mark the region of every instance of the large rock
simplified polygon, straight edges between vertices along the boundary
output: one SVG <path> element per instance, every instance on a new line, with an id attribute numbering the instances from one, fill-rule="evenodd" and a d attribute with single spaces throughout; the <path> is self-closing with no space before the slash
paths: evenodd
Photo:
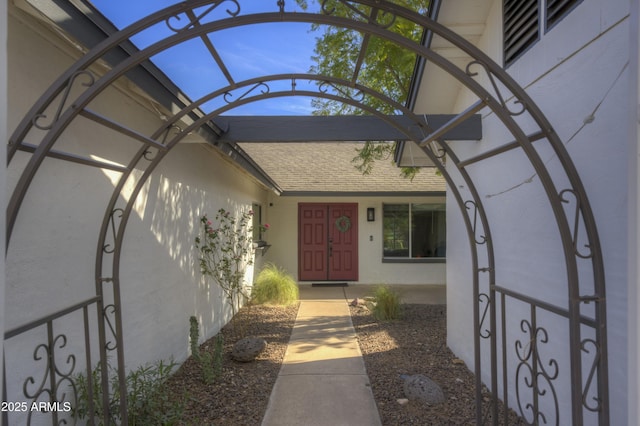
<path id="1" fill-rule="evenodd" d="M 259 354 L 265 350 L 267 343 L 264 339 L 253 336 L 249 336 L 238 341 L 233 347 L 231 357 L 235 360 L 241 362 L 252 362 Z"/>
<path id="2" fill-rule="evenodd" d="M 418 374 L 404 377 L 404 385 L 403 387 L 405 395 L 409 400 L 418 401 L 430 405 L 435 405 L 445 402 L 444 395 L 439 385 L 429 378 L 423 375 Z"/>

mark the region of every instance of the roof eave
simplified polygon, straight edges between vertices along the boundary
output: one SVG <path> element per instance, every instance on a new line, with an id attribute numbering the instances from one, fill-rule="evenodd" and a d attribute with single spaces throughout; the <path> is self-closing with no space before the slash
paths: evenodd
<path id="1" fill-rule="evenodd" d="M 421 56 L 417 56 L 414 68 L 410 82 L 409 90 L 405 106 L 409 109 L 413 111 L 420 88 L 426 63 L 426 59 Z M 442 1 L 443 0 L 432 0 L 431 5 L 428 10 L 427 16 L 434 21 L 437 21 Z M 398 141 L 394 154 L 394 162 L 399 165 L 405 145 L 405 141 Z M 427 29 L 427 30 L 423 32 L 421 43 L 425 47 L 430 48 L 433 38 L 433 32 Z"/>
<path id="2" fill-rule="evenodd" d="M 48 22 L 67 34 L 88 50 L 119 30 L 116 26 L 88 1 L 82 0 L 25 0 L 30 6 L 39 11 L 48 18 Z M 179 87 L 151 61 L 147 60 L 128 72 L 126 77 L 161 105 L 169 111 L 186 107 L 191 101 L 187 95 L 181 91 Z M 204 140 L 213 145 L 236 162 L 245 171 L 277 194 L 282 191 L 277 184 L 267 175 L 260 168 L 248 155 L 235 144 L 223 143 L 217 143 L 219 136 L 224 132 L 210 120 L 206 125 L 202 126 L 197 132 Z M 105 60 L 112 65 L 122 60 L 123 56 L 130 56 L 139 50 L 132 42 L 128 40 L 120 44 L 119 49 L 105 56 Z M 206 114 L 202 110 L 196 109 L 189 114 L 195 121 Z M 56 7 L 55 19 L 45 12 Z"/>

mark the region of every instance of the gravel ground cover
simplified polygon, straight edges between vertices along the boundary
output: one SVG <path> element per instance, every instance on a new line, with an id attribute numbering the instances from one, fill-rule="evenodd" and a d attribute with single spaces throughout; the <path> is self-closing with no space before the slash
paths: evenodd
<path id="1" fill-rule="evenodd" d="M 403 315 L 401 320 L 380 322 L 375 320 L 367 308 L 360 306 L 350 308 L 354 325 L 383 425 L 475 425 L 475 406 L 474 377 L 467 368 L 446 346 L 446 307 L 442 305 L 403 305 Z M 202 380 L 199 365 L 191 358 L 186 361 L 168 383 L 171 396 L 185 401 L 185 408 L 180 425 L 260 425 L 282 362 L 297 312 L 298 305 L 288 307 L 256 306 L 241 309 L 236 318 L 247 327 L 245 335 L 257 335 L 267 340 L 268 346 L 255 362 L 241 363 L 230 359 L 231 348 L 236 339 L 231 324 L 221 330 L 225 338 L 222 373 L 213 384 L 206 385 Z M 445 403 L 430 407 L 415 402 L 401 403 L 397 400 L 404 398 L 402 375 L 423 374 L 440 384 L 445 396 Z M 522 424 L 512 412 L 508 424 Z M 213 338 L 203 345 L 203 349 L 212 351 L 213 343 Z M 485 395 L 485 404 L 490 400 Z"/>
<path id="2" fill-rule="evenodd" d="M 402 308 L 402 317 L 398 320 L 380 322 L 375 320 L 368 309 L 363 306 L 351 307 L 352 318 L 383 425 L 475 425 L 475 377 L 462 361 L 456 357 L 446 345 L 446 305 L 404 304 Z M 421 374 L 430 378 L 442 388 L 445 398 L 445 403 L 430 406 L 414 401 L 398 401 L 405 398 L 403 388 L 404 382 L 402 375 Z M 511 411 L 507 424 L 512 425 L 525 424 Z M 486 392 L 483 398 L 485 413 L 488 408 L 490 399 Z"/>
<path id="3" fill-rule="evenodd" d="M 261 336 L 268 342 L 267 347 L 254 362 L 245 363 L 233 361 L 230 356 L 233 344 L 239 339 L 231 322 L 220 331 L 224 337 L 224 351 L 221 375 L 211 384 L 205 384 L 202 379 L 200 366 L 191 356 L 170 379 L 168 384 L 172 398 L 181 399 L 185 402 L 181 425 L 223 425 L 227 426 L 260 425 L 268 404 L 268 400 L 280 369 L 298 310 L 298 304 L 286 307 L 259 305 L 242 308 L 236 315 L 236 323 L 245 326 L 245 335 Z M 210 339 L 201 346 L 203 350 L 212 351 L 214 347 L 214 339 Z"/>

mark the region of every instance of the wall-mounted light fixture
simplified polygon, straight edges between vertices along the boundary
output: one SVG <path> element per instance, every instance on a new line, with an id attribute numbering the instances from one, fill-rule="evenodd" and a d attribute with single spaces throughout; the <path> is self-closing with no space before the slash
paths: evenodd
<path id="1" fill-rule="evenodd" d="M 375 208 L 371 207 L 369 208 L 367 208 L 367 221 L 371 222 L 375 221 Z"/>

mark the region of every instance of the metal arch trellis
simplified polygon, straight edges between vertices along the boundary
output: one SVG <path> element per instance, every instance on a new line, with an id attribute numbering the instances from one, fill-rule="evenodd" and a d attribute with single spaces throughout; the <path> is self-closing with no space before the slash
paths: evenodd
<path id="1" fill-rule="evenodd" d="M 502 148 L 471 159 L 460 160 L 449 144 L 441 138 L 443 131 L 422 126 L 427 136 L 416 141 L 441 171 L 462 213 L 470 243 L 473 275 L 476 394 L 476 415 L 478 424 L 490 418 L 495 425 L 498 421 L 498 299 L 501 304 L 501 331 L 505 330 L 505 297 L 523 301 L 531 305 L 531 318 L 522 322 L 523 332 L 528 333 L 534 343 L 545 343 L 547 331 L 536 324 L 536 311 L 546 310 L 568 318 L 570 335 L 572 423 L 581 424 L 584 410 L 598 411 L 600 424 L 608 424 L 608 397 L 605 288 L 603 262 L 594 218 L 584 189 L 569 155 L 548 121 L 527 94 L 497 64 L 461 37 L 434 21 L 395 4 L 379 0 L 348 1 L 344 0 L 322 1 L 322 14 L 284 12 L 284 2 L 278 2 L 279 12 L 242 15 L 239 0 L 210 1 L 197 0 L 178 4 L 155 13 L 114 34 L 91 50 L 54 83 L 28 113 L 9 140 L 8 157 L 10 162 L 17 149 L 28 149 L 24 140 L 31 127 L 35 126 L 46 132 L 39 146 L 29 148 L 33 153 L 12 195 L 7 212 L 7 245 L 23 198 L 42 161 L 49 155 L 54 156 L 53 146 L 66 127 L 79 115 L 101 122 L 97 117 L 85 108 L 90 101 L 119 77 L 154 54 L 187 40 L 228 28 L 264 22 L 307 22 L 341 26 L 389 40 L 436 64 L 467 87 L 480 100 L 449 125 L 454 126 L 470 114 L 489 107 L 514 137 L 514 142 Z M 117 350 L 120 376 L 120 395 L 125 395 L 123 333 L 120 315 L 120 256 L 125 228 L 136 194 L 164 155 L 190 131 L 204 125 L 211 125 L 210 119 L 224 111 L 261 99 L 280 96 L 312 96 L 329 98 L 357 106 L 373 114 L 378 113 L 366 107 L 360 98 L 345 97 L 340 87 L 353 89 L 357 74 L 350 82 L 329 76 L 295 75 L 268 76 L 240 83 L 235 83 L 229 73 L 225 73 L 230 84 L 191 104 L 173 116 L 150 137 L 137 137 L 144 145 L 121 171 L 122 175 L 108 204 L 98 238 L 95 272 L 101 359 L 104 364 L 107 350 Z M 538 175 L 557 223 L 565 258 L 569 304 L 567 309 L 552 306 L 496 285 L 493 243 L 485 208 L 466 166 L 514 148 L 520 148 L 526 155 Z M 470 56 L 472 60 L 463 71 L 431 50 L 388 30 L 388 24 L 398 17 L 407 19 L 444 38 Z M 161 21 L 165 21 L 174 34 L 132 55 L 116 65 L 98 80 L 88 71 L 90 66 L 123 41 Z M 547 139 L 561 163 L 570 187 L 559 190 L 531 143 L 540 139 Z M 481 409 L 482 363 L 481 339 L 489 339 L 492 401 L 486 413 Z M 216 95 L 231 101 L 213 113 L 198 117 L 185 129 L 175 129 L 176 122 Z M 577 258 L 591 261 L 594 280 L 594 294 L 584 295 L 580 293 Z M 134 195 L 125 207 L 116 206 L 119 194 L 135 166 L 144 171 L 135 183 Z M 369 87 L 355 85 L 361 95 L 378 97 L 414 119 L 419 126 L 419 117 Z M 514 116 L 526 112 L 536 122 L 540 130 L 527 136 L 514 120 Z M 468 188 L 470 200 L 459 191 L 443 162 L 445 155 L 457 170 Z M 67 91 L 81 76 L 86 76 L 86 90 L 67 107 Z M 535 368 L 540 361 L 534 346 L 532 350 L 516 353 L 524 368 Z M 595 349 L 594 359 L 585 385 L 583 379 L 583 353 L 589 345 Z M 537 411 L 537 398 L 543 394 L 537 384 L 538 377 L 532 377 L 530 387 L 533 391 L 533 423 L 545 414 Z M 43 112 L 62 93 L 62 101 L 50 123 L 42 125 Z M 225 9 L 229 17 L 211 22 L 200 21 L 222 4 L 233 7 Z M 320 80 L 317 92 L 296 90 L 295 82 L 300 79 Z M 287 79 L 292 81 L 290 90 L 275 92 L 269 91 L 267 82 Z M 476 81 L 473 66 L 479 66 L 491 83 L 489 91 Z M 520 103 L 519 110 L 511 111 L 496 81 Z M 595 317 L 591 320 L 581 315 L 581 303 L 596 303 Z M 334 11 L 339 5 L 357 11 L 354 19 L 335 16 Z M 584 254 L 578 246 L 579 227 L 586 233 L 588 253 Z M 581 339 L 581 324 L 593 328 L 596 337 Z M 241 87 L 250 88 L 234 101 L 230 96 L 231 91 Z M 478 249 L 486 251 L 486 265 L 480 266 Z M 106 284 L 111 285 L 111 302 L 105 305 Z M 480 290 L 481 277 L 487 277 L 487 294 Z M 586 402 L 589 393 L 597 395 L 595 407 Z M 187 24 L 176 27 L 182 13 L 189 18 Z M 570 203 L 573 198 L 574 209 L 568 219 L 565 206 Z M 504 401 L 508 403 L 505 371 L 503 375 Z M 506 341 L 501 339 L 503 361 L 506 356 Z M 107 328 L 113 333 L 114 342 L 107 342 Z M 355 5 L 369 7 L 370 14 L 364 13 Z M 541 378 L 551 382 L 553 374 L 542 374 Z M 126 423 L 126 405 L 122 404 L 122 418 Z M 336 92 L 322 91 L 331 84 Z M 174 136 L 169 136 L 172 129 L 178 130 Z M 220 135 L 223 129 L 214 129 Z M 113 240 L 107 243 L 110 234 Z"/>

